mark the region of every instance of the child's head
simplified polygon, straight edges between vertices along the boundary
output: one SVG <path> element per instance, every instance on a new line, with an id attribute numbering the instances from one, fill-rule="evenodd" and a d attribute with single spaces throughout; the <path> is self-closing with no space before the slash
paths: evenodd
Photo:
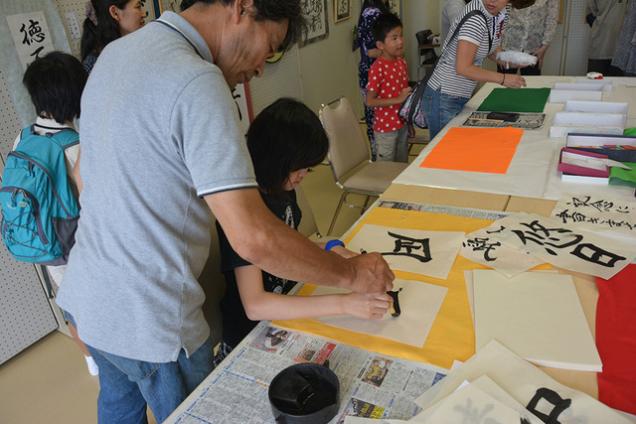
<path id="1" fill-rule="evenodd" d="M 390 58 L 395 58 L 403 56 L 404 52 L 404 42 L 402 32 L 402 22 L 396 15 L 392 13 L 383 14 L 378 17 L 373 28 L 373 34 L 376 41 L 376 47 L 381 50 L 384 56 Z"/>
<path id="2" fill-rule="evenodd" d="M 23 82 L 29 93 L 38 116 L 51 118 L 60 123 L 69 122 L 80 115 L 80 100 L 87 78 L 87 74 L 81 63 L 74 57 L 66 53 L 55 51 L 48 54 L 41 58 L 37 59 L 28 66 L 23 78 Z"/>
<path id="3" fill-rule="evenodd" d="M 254 166 L 257 181 L 261 189 L 270 194 L 274 194 L 292 190 L 299 184 L 307 173 L 308 169 L 321 163 L 327 155 L 329 144 L 327 136 L 317 116 L 309 108 L 299 101 L 288 98 L 281 98 L 264 109 L 254 120 L 251 124 L 247 134 L 247 143 Z"/>

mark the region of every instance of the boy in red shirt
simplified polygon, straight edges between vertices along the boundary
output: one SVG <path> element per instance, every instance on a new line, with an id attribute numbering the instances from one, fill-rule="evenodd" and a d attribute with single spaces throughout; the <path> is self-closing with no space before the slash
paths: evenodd
<path id="1" fill-rule="evenodd" d="M 403 57 L 404 51 L 404 42 L 402 32 L 402 24 L 399 18 L 393 14 L 383 14 L 377 20 L 374 27 L 374 33 L 377 48 L 381 51 L 381 56 L 377 58 L 369 70 L 367 105 L 374 108 L 374 131 L 377 147 L 377 159 L 383 161 L 391 161 L 408 162 L 407 127 L 398 114 L 400 107 L 411 91 L 408 82 L 407 64 Z"/>

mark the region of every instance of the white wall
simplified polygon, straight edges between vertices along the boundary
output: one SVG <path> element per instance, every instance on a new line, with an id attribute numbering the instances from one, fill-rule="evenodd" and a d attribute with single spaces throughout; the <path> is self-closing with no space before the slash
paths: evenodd
<path id="1" fill-rule="evenodd" d="M 411 80 L 417 80 L 418 76 L 419 56 L 415 34 L 420 31 L 426 29 L 431 29 L 433 33 L 438 34 L 440 30 L 440 0 L 403 0 L 402 7 L 402 18 L 404 26 L 404 34 L 406 46 L 405 58 L 409 66 L 409 76 Z"/>

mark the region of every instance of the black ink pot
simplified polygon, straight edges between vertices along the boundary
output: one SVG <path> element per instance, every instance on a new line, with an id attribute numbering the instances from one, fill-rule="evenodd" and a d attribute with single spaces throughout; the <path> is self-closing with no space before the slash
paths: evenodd
<path id="1" fill-rule="evenodd" d="M 335 417 L 339 408 L 339 382 L 337 376 L 326 366 L 310 363 L 294 364 L 283 370 L 273 378 L 268 391 L 268 396 L 276 422 L 280 424 L 325 424 Z"/>

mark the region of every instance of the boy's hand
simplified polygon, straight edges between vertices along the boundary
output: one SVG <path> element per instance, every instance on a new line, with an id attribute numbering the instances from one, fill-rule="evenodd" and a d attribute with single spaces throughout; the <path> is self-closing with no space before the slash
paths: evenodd
<path id="1" fill-rule="evenodd" d="M 373 253 L 363 254 L 347 259 L 347 261 L 352 268 L 353 274 L 353 278 L 345 288 L 357 293 L 382 293 L 392 290 L 393 286 L 393 281 L 395 277 L 382 255 L 374 251 Z"/>
<path id="2" fill-rule="evenodd" d="M 400 103 L 404 102 L 411 92 L 412 91 L 411 87 L 407 87 L 403 89 L 398 97 L 398 98 L 400 101 Z"/>
<path id="3" fill-rule="evenodd" d="M 377 320 L 382 319 L 388 310 L 391 304 L 391 297 L 385 293 L 370 293 L 366 294 L 360 293 L 351 293 L 342 296 L 342 308 L 343 312 L 349 315 L 364 319 L 373 319 Z"/>

